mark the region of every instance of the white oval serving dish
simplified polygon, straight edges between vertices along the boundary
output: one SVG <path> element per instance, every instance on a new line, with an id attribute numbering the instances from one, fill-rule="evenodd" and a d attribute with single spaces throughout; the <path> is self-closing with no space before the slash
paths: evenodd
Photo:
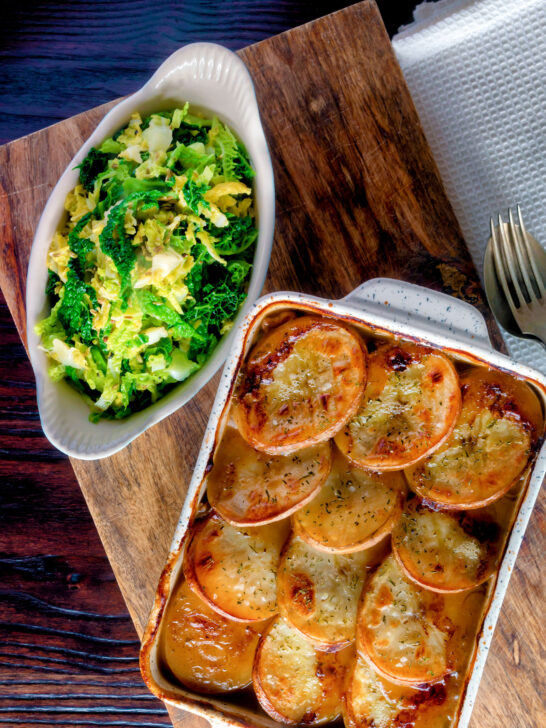
<path id="1" fill-rule="evenodd" d="M 161 622 L 169 599 L 181 571 L 189 528 L 195 517 L 206 487 L 205 477 L 229 417 L 230 403 L 240 365 L 249 351 L 264 316 L 272 311 L 295 307 L 315 313 L 338 317 L 354 325 L 362 325 L 379 336 L 394 336 L 439 348 L 461 362 L 501 369 L 531 384 L 546 410 L 546 376 L 510 359 L 492 348 L 485 321 L 476 308 L 451 296 L 415 285 L 389 279 L 373 279 L 361 285 L 342 300 L 332 301 L 297 293 L 279 292 L 260 298 L 239 328 L 223 374 L 164 570 L 161 576 L 147 627 L 143 638 L 140 659 L 142 675 L 150 690 L 169 705 L 191 711 L 208 719 L 214 728 L 280 728 L 281 724 L 275 722 L 250 700 L 230 700 L 229 694 L 209 695 L 197 694 L 175 682 L 162 666 L 159 653 Z M 546 471 L 546 442 L 543 442 L 522 488 L 522 493 L 497 574 L 491 581 L 482 621 L 479 627 L 462 697 L 450 728 L 467 728 L 495 626 L 523 536 Z"/>
<path id="2" fill-rule="evenodd" d="M 79 459 L 96 459 L 111 455 L 120 450 L 145 430 L 188 402 L 212 377 L 225 360 L 238 327 L 263 287 L 272 247 L 275 215 L 274 181 L 272 165 L 260 118 L 253 83 L 244 63 L 232 52 L 221 46 L 208 43 L 197 43 L 183 47 L 168 58 L 141 89 L 114 107 L 105 117 L 68 165 L 51 194 L 38 224 L 32 247 L 27 276 L 26 300 L 28 345 L 30 358 L 36 377 L 38 406 L 44 432 L 50 441 L 61 451 Z M 85 157 L 92 146 L 96 146 L 127 123 L 134 111 L 146 114 L 183 105 L 187 100 L 193 109 L 216 115 L 232 129 L 245 145 L 256 172 L 254 186 L 259 234 L 247 299 L 236 317 L 232 330 L 221 341 L 206 364 L 194 375 L 176 387 L 156 403 L 124 420 L 105 420 L 95 424 L 88 421 L 89 408 L 78 393 L 65 382 L 52 382 L 47 373 L 47 356 L 39 347 L 40 340 L 34 331 L 34 325 L 48 313 L 45 291 L 47 276 L 46 258 L 49 246 L 63 214 L 65 197 L 78 182 L 78 172 L 75 168 Z"/>

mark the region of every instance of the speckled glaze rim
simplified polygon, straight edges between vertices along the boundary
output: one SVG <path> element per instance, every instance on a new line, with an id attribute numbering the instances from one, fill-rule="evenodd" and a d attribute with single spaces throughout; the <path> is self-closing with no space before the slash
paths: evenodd
<path id="1" fill-rule="evenodd" d="M 36 379 L 39 412 L 44 432 L 53 445 L 70 456 L 82 459 L 97 459 L 114 454 L 147 429 L 185 404 L 208 382 L 224 362 L 231 346 L 238 326 L 262 290 L 271 254 L 275 219 L 275 201 L 273 168 L 261 122 L 253 83 L 247 68 L 238 56 L 224 47 L 209 43 L 195 43 L 183 47 L 170 56 L 139 91 L 119 103 L 107 114 L 68 165 L 51 194 L 38 224 L 33 243 L 28 268 L 26 294 L 26 318 L 29 355 Z M 95 424 L 89 422 L 89 409 L 79 394 L 65 382 L 53 382 L 47 374 L 47 356 L 39 347 L 40 341 L 34 330 L 35 324 L 46 315 L 48 306 L 44 292 L 47 278 L 47 251 L 63 214 L 66 195 L 77 184 L 78 172 L 75 168 L 91 149 L 128 122 L 132 113 L 136 111 L 145 114 L 181 105 L 186 101 L 203 113 L 216 114 L 233 129 L 246 146 L 256 171 L 254 188 L 259 231 L 253 269 L 247 298 L 236 318 L 232 329 L 219 344 L 206 364 L 188 380 L 179 384 L 158 402 L 124 420 L 105 420 Z"/>
<path id="2" fill-rule="evenodd" d="M 227 421 L 230 400 L 239 367 L 250 347 L 259 323 L 265 314 L 277 309 L 295 306 L 366 326 L 379 335 L 394 336 L 439 348 L 461 360 L 502 370 L 528 382 L 537 393 L 546 409 L 546 377 L 492 349 L 484 319 L 474 307 L 453 297 L 418 286 L 389 279 L 373 279 L 363 284 L 341 301 L 331 301 L 302 294 L 281 292 L 262 297 L 255 304 L 238 331 L 218 389 L 188 492 L 172 542 L 170 553 L 159 583 L 154 603 L 143 639 L 140 657 L 141 672 L 149 689 L 168 704 L 191 711 L 206 718 L 215 726 L 266 727 L 280 726 L 263 714 L 231 704 L 221 697 L 209 697 L 193 693 L 164 679 L 158 663 L 158 636 L 164 610 L 181 568 L 189 525 L 194 518 L 205 489 L 204 479 L 216 445 L 220 440 Z M 527 524 L 546 472 L 546 444 L 544 442 L 528 477 L 525 491 L 500 564 L 490 600 L 478 636 L 464 696 L 459 706 L 458 718 L 452 728 L 467 728 L 495 626 Z"/>

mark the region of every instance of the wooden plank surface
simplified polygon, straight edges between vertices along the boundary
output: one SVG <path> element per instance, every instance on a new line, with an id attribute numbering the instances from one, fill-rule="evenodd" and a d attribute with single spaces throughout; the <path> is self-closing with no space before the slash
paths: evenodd
<path id="1" fill-rule="evenodd" d="M 138 676 L 138 639 L 68 459 L 50 446 L 40 429 L 33 374 L 9 311 L 0 292 L 0 463 L 3 488 L 0 516 L 0 580 L 5 587 L 0 594 L 0 641 L 9 647 L 9 655 L 0 659 L 0 721 L 18 727 L 92 725 L 157 728 L 171 723 L 163 705 L 148 694 Z M 303 0 L 242 0 L 222 4 L 214 0 L 200 0 L 182 5 L 176 0 L 164 0 L 154 8 L 154 23 L 169 32 L 155 32 L 152 47 L 149 42 L 150 5 L 142 0 L 91 3 L 38 2 L 23 0 L 6 8 L 0 28 L 0 145 L 96 105 L 133 91 L 146 81 L 155 66 L 184 43 L 199 40 L 219 42 L 235 50 L 350 4 L 347 0 L 319 0 L 311 5 Z M 411 18 L 414 0 L 379 0 L 378 5 L 390 34 Z M 44 636 L 54 609 L 56 634 L 53 640 Z M 124 655 L 121 664 L 110 659 L 113 655 Z M 132 667 L 135 680 L 123 671 Z M 88 640 L 86 632 L 104 640 Z M 138 40 L 145 52 L 136 52 Z M 83 618 L 91 608 L 95 616 Z M 97 617 L 115 614 L 115 619 Z M 88 32 L 100 27 L 101 33 Z M 39 593 L 41 601 L 31 599 Z"/>
<path id="2" fill-rule="evenodd" d="M 162 728 L 172 724 L 162 703 L 150 694 L 141 680 L 138 662 L 139 640 L 68 460 L 50 444 L 42 433 L 37 410 L 33 372 L 8 310 L 0 292 L 0 481 L 0 725 L 29 726 L 117 725 L 126 728 Z"/>
<path id="3" fill-rule="evenodd" d="M 368 278 L 381 274 L 410 280 L 461 296 L 484 310 L 481 290 L 410 99 L 375 7 L 368 1 L 329 18 L 247 49 L 241 53 L 254 79 L 275 166 L 278 210 L 276 238 L 266 290 L 295 289 L 337 298 Z M 150 430 L 120 454 L 94 463 L 71 461 L 138 632 L 142 631 L 189 479 L 216 385 L 214 380 L 185 408 Z M 0 281 L 20 332 L 24 336 L 23 291 L 30 242 L 37 218 L 52 185 L 71 156 L 107 109 L 103 107 L 6 146 L 0 153 L 1 174 L 0 213 L 5 223 L 2 237 Z M 530 681 L 523 714 L 520 704 L 500 705 L 505 715 L 513 710 L 514 726 L 539 725 L 525 722 L 541 708 L 536 685 Z M 492 719 L 494 693 L 482 689 L 483 717 L 478 707 L 473 719 L 475 726 L 498 726 Z M 532 610 L 538 591 L 528 588 L 524 605 Z M 506 659 L 499 661 L 493 683 L 507 672 Z M 196 719 L 178 716 L 175 722 L 197 724 Z M 501 343 L 497 331 L 492 327 L 496 343 Z M 47 149 L 47 165 L 41 163 Z"/>
<path id="4" fill-rule="evenodd" d="M 183 45 L 198 41 L 219 42 L 234 51 L 352 4 L 350 0 L 243 0 L 195 0 L 183 3 L 178 0 L 163 0 L 151 3 L 147 0 L 98 0 L 94 2 L 67 2 L 63 0 L 21 0 L 4 5 L 0 32 L 0 144 L 4 144 L 93 107 L 137 90 L 166 57 Z M 377 0 L 389 34 L 393 35 L 401 25 L 409 23 L 417 0 Z"/>

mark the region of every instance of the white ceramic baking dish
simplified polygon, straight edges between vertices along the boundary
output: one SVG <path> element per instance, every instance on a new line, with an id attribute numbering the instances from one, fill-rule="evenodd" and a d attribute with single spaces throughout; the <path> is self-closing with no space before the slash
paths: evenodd
<path id="1" fill-rule="evenodd" d="M 194 712 L 207 718 L 213 725 L 252 726 L 280 726 L 260 710 L 233 702 L 227 696 L 212 697 L 195 694 L 173 682 L 162 672 L 158 657 L 158 639 L 163 614 L 171 592 L 179 575 L 185 548 L 185 538 L 205 489 L 204 478 L 227 421 L 231 395 L 239 367 L 250 347 L 263 317 L 275 309 L 296 307 L 331 316 L 367 327 L 376 335 L 392 335 L 440 348 L 460 361 L 499 368 L 529 383 L 537 393 L 546 410 L 546 377 L 493 350 L 483 317 L 474 307 L 450 296 L 417 286 L 388 279 L 374 279 L 362 285 L 341 301 L 331 301 L 295 293 L 276 293 L 258 300 L 239 330 L 224 371 L 165 568 L 162 574 L 141 649 L 141 668 L 144 679 L 151 691 L 167 703 Z M 546 444 L 543 444 L 527 479 L 522 499 L 507 543 L 482 624 L 479 629 L 474 654 L 470 660 L 471 669 L 454 728 L 467 728 L 495 625 L 526 526 L 546 471 Z"/>
<path id="2" fill-rule="evenodd" d="M 38 224 L 32 247 L 27 276 L 26 303 L 29 356 L 36 376 L 38 405 L 43 429 L 49 440 L 61 451 L 81 459 L 97 459 L 115 453 L 149 427 L 173 412 L 193 397 L 210 379 L 224 362 L 239 324 L 261 292 L 268 266 L 273 238 L 275 214 L 274 179 L 271 161 L 261 122 L 252 80 L 243 62 L 232 52 L 221 46 L 208 43 L 197 43 L 183 47 L 168 58 L 141 89 L 114 107 L 105 117 L 68 165 L 51 194 Z M 145 115 L 153 112 L 181 106 L 187 101 L 195 109 L 218 117 L 230 126 L 246 146 L 256 172 L 254 186 L 259 234 L 248 296 L 235 321 L 232 331 L 223 338 L 204 367 L 156 403 L 124 420 L 105 420 L 95 424 L 88 422 L 89 409 L 79 394 L 65 382 L 52 382 L 47 373 L 47 356 L 39 347 L 39 338 L 34 331 L 35 324 L 48 313 L 45 289 L 47 278 L 46 258 L 50 243 L 63 215 L 65 197 L 77 184 L 79 171 L 75 168 L 85 157 L 92 146 L 96 146 L 128 122 L 132 113 L 137 111 Z"/>

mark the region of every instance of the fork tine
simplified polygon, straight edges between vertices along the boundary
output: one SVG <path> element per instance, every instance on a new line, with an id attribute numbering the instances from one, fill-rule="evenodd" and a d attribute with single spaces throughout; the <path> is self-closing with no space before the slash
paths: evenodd
<path id="1" fill-rule="evenodd" d="M 537 283 L 541 298 L 546 298 L 546 290 L 541 273 L 534 256 L 533 251 L 527 237 L 526 229 L 524 224 L 520 206 L 519 203 L 516 207 L 518 216 L 518 220 L 522 238 L 524 242 L 525 249 L 534 274 L 534 278 Z"/>
<path id="2" fill-rule="evenodd" d="M 528 274 L 529 264 L 528 260 L 525 259 L 525 253 L 524 244 L 521 238 L 521 230 L 515 225 L 513 213 L 510 207 L 508 211 L 509 219 L 509 232 L 512 242 L 513 247 L 515 250 L 519 265 L 520 272 L 521 274 L 527 290 L 530 301 L 533 302 L 536 298 L 535 288 L 532 283 Z"/>
<path id="3" fill-rule="evenodd" d="M 517 263 L 513 252 L 512 247 L 505 230 L 503 222 L 499 214 L 499 226 L 501 243 L 501 247 L 504 255 L 504 259 L 508 269 L 512 284 L 519 300 L 519 307 L 526 305 L 526 300 L 520 286 L 517 267 Z"/>
<path id="4" fill-rule="evenodd" d="M 518 322 L 518 312 L 513 300 L 512 293 L 508 285 L 505 273 L 503 260 L 501 254 L 501 247 L 493 218 L 490 219 L 490 220 L 493 260 L 496 272 L 507 301 L 513 316 Z"/>

